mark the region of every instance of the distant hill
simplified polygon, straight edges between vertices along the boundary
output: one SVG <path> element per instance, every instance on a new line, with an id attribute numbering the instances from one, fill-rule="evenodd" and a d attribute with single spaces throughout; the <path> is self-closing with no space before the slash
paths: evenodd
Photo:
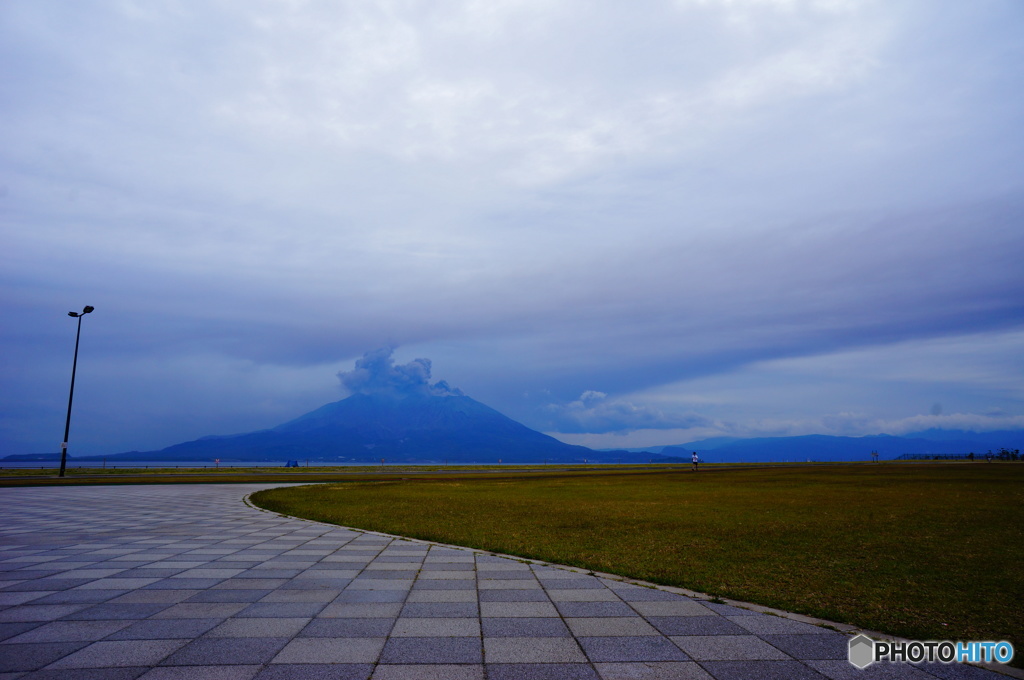
<path id="1" fill-rule="evenodd" d="M 470 397 L 459 395 L 431 395 L 355 394 L 349 398 L 329 404 L 271 429 L 228 436 L 212 436 L 171 446 L 158 451 L 121 453 L 106 458 L 129 460 L 197 461 L 219 459 L 223 461 L 251 461 L 303 459 L 337 462 L 401 462 L 504 463 L 573 462 L 593 459 L 594 452 L 586 447 L 569 445 L 522 425 Z"/>
<path id="2" fill-rule="evenodd" d="M 45 462 L 58 461 L 62 458 L 60 453 L 35 453 L 31 454 L 17 454 L 5 456 L 0 462 Z"/>
<path id="3" fill-rule="evenodd" d="M 871 460 L 871 451 L 877 451 L 881 459 L 892 459 L 907 453 L 983 453 L 1003 447 L 1014 449 L 1024 448 L 1024 431 L 1008 431 L 981 433 L 958 431 L 931 430 L 904 436 L 879 435 L 859 437 L 842 437 L 823 435 L 746 439 L 716 438 L 663 447 L 660 456 L 687 458 L 694 450 L 706 462 L 736 462 L 827 461 L 858 461 Z"/>

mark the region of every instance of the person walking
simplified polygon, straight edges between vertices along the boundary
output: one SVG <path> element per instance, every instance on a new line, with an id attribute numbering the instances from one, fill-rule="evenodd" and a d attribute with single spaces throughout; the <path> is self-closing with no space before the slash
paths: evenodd
<path id="1" fill-rule="evenodd" d="M 692 469 L 694 472 L 698 471 L 698 464 L 699 460 L 697 452 L 692 452 Z"/>

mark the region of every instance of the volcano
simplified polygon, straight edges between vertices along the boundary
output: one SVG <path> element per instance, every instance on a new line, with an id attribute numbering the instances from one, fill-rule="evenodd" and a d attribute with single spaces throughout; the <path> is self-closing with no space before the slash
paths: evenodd
<path id="1" fill-rule="evenodd" d="M 596 455 L 590 448 L 570 445 L 531 429 L 465 395 L 399 394 L 359 394 L 331 403 L 271 429 L 236 435 L 207 437 L 171 446 L 158 451 L 117 454 L 118 458 L 174 461 L 220 459 L 224 461 L 311 460 L 342 462 L 407 462 L 496 463 L 581 462 Z"/>

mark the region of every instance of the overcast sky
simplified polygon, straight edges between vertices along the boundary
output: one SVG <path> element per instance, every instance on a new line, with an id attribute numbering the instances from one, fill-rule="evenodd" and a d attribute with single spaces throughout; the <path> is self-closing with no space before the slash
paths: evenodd
<path id="1" fill-rule="evenodd" d="M 7 0 L 0 4 L 0 291 L 0 454 L 57 451 L 62 437 L 76 326 L 66 312 L 96 306 L 84 320 L 69 451 L 73 455 L 154 449 L 199 437 L 268 428 L 349 393 L 337 376 L 365 353 L 392 346 L 397 365 L 429 357 L 433 377 L 563 441 L 599 446 L 674 444 L 715 435 L 896 434 L 934 427 L 990 430 L 1024 426 L 1024 4 L 1017 0 L 687 0 L 639 2 L 536 0 L 320 2 L 301 0 Z"/>

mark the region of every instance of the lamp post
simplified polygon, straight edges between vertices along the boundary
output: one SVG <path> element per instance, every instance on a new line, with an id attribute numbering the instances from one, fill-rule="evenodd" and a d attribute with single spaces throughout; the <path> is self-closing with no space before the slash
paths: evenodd
<path id="1" fill-rule="evenodd" d="M 86 305 L 81 313 L 73 312 L 68 312 L 68 316 L 77 318 L 78 322 L 72 374 L 65 430 L 63 440 L 61 446 L 61 460 L 59 473 L 59 477 L 65 477 L 67 451 L 74 387 L 81 326 L 81 320 L 84 315 L 94 311 L 94 307 Z"/>

